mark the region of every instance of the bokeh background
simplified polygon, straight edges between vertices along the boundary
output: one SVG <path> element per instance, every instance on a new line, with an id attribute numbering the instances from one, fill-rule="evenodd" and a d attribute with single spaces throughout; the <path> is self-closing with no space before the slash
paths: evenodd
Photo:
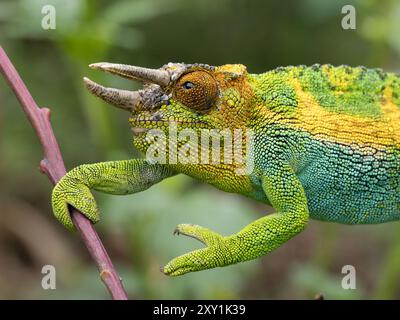
<path id="1" fill-rule="evenodd" d="M 87 66 L 91 62 L 106 61 L 152 67 L 158 67 L 170 61 L 191 63 L 198 62 L 211 64 L 244 63 L 252 73 L 259 73 L 279 66 L 321 63 L 360 65 L 383 68 L 388 71 L 400 71 L 400 2 L 395 0 L 342 1 L 320 0 L 251 1 L 229 0 L 123 0 L 119 1 L 91 0 L 0 0 L 0 42 L 16 66 L 38 103 L 52 109 L 52 123 L 68 169 L 83 163 L 138 157 L 132 146 L 127 114 L 106 105 L 93 97 L 85 90 L 81 80 L 84 74 L 105 85 L 129 89 L 138 88 L 132 82 L 90 70 Z M 231 298 L 256 299 L 311 299 L 320 292 L 328 299 L 400 298 L 400 222 L 371 226 L 348 226 L 311 221 L 307 230 L 264 258 L 237 265 L 171 279 L 159 273 L 159 267 L 174 257 L 199 246 L 193 239 L 171 236 L 177 223 L 196 223 L 225 234 L 235 232 L 272 209 L 240 196 L 226 194 L 185 177 L 175 177 L 139 194 L 123 197 L 95 194 L 103 213 L 103 220 L 96 226 L 122 278 L 131 298 L 154 299 L 172 298 L 207 299 Z M 0 298 L 33 299 L 109 298 L 77 233 L 68 233 L 53 217 L 50 205 L 51 184 L 37 169 L 41 154 L 41 148 L 17 101 L 4 81 L 0 78 Z M 42 265 L 55 265 L 57 273 L 57 290 L 41 289 Z M 349 264 L 357 269 L 357 290 L 342 290 L 342 267 Z M 354 5 L 357 13 L 356 30 L 343 30 L 341 8 L 346 4 Z M 50 4 L 56 7 L 56 30 L 41 29 L 42 6 Z"/>

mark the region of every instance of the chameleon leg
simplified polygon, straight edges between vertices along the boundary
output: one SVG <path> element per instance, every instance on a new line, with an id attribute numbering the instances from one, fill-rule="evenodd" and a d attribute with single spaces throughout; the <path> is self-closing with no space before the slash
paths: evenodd
<path id="1" fill-rule="evenodd" d="M 183 224 L 177 226 L 175 233 L 181 234 L 195 238 L 204 243 L 207 247 L 193 251 L 178 257 L 169 262 L 162 270 L 166 275 L 176 276 L 195 271 L 224 266 L 257 258 L 268 253 L 290 239 L 304 229 L 308 220 L 308 212 L 306 196 L 300 182 L 289 167 L 282 166 L 271 172 L 266 172 L 263 178 L 263 189 L 277 212 L 259 219 L 250 224 L 236 234 L 225 237 L 200 226 Z"/>
<path id="2" fill-rule="evenodd" d="M 142 159 L 133 159 L 131 160 L 103 162 L 99 163 L 82 165 L 75 168 L 68 172 L 58 183 L 54 188 L 52 194 L 52 205 L 54 214 L 59 221 L 70 230 L 74 230 L 74 226 L 70 217 L 68 209 L 68 205 L 75 207 L 93 222 L 99 221 L 99 210 L 90 189 L 99 191 L 110 194 L 121 195 L 131 194 L 145 190 L 154 184 L 166 178 L 175 174 L 171 169 L 159 164 L 151 164 Z"/>

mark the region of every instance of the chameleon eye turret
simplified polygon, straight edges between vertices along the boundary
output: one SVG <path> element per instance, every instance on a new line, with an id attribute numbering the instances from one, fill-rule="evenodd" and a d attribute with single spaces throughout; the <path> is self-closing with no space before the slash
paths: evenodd
<path id="1" fill-rule="evenodd" d="M 184 74 L 178 80 L 175 86 L 174 91 L 174 97 L 180 102 L 186 106 L 194 110 L 199 111 L 205 111 L 209 109 L 214 101 L 216 100 L 218 92 L 218 87 L 216 81 L 213 76 L 209 73 L 205 71 L 195 71 Z"/>

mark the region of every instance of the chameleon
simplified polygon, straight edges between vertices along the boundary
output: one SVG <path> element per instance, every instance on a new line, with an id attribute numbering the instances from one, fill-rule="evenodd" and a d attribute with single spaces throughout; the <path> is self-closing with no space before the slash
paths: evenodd
<path id="1" fill-rule="evenodd" d="M 252 143 L 245 155 L 251 155 L 253 166 L 251 171 L 239 174 L 237 170 L 242 164 L 237 161 L 209 163 L 191 162 L 155 161 L 147 157 L 135 159 L 81 165 L 68 172 L 52 190 L 52 204 L 54 215 L 68 229 L 74 229 L 68 210 L 69 205 L 75 207 L 94 223 L 99 221 L 100 214 L 91 190 L 117 195 L 125 195 L 140 192 L 165 179 L 182 173 L 224 191 L 239 194 L 273 207 L 276 212 L 259 218 L 232 235 L 225 236 L 201 226 L 190 224 L 179 224 L 173 232 L 199 240 L 205 246 L 175 258 L 160 269 L 168 276 L 177 276 L 192 272 L 235 264 L 264 256 L 303 231 L 310 219 L 353 225 L 383 223 L 400 219 L 400 75 L 379 69 L 321 64 L 280 67 L 260 74 L 251 74 L 243 64 L 229 64 L 218 66 L 200 64 L 168 63 L 160 68 L 152 69 L 129 65 L 102 62 L 89 65 L 93 69 L 103 71 L 142 83 L 144 88 L 134 91 L 105 87 L 85 77 L 83 81 L 90 92 L 108 103 L 128 112 L 135 148 L 145 155 L 154 141 L 147 134 L 153 130 L 163 133 L 160 143 L 165 145 L 173 140 L 168 128 L 174 122 L 178 133 L 189 130 L 200 135 L 202 130 L 252 130 Z M 245 137 L 236 137 L 237 146 L 243 146 Z M 224 153 L 224 144 L 217 147 L 221 158 Z M 176 149 L 183 148 L 182 143 L 173 142 Z M 199 148 L 191 141 L 193 149 Z"/>

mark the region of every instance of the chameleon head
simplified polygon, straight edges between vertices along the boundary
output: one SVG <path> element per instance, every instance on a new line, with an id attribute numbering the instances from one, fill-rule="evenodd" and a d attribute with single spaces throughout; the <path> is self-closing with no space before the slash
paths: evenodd
<path id="1" fill-rule="evenodd" d="M 184 129 L 191 129 L 198 133 L 204 129 L 234 129 L 245 128 L 250 118 L 250 111 L 247 105 L 251 103 L 252 92 L 245 66 L 236 64 L 217 67 L 201 64 L 169 63 L 158 69 L 151 69 L 127 65 L 107 63 L 97 63 L 89 65 L 91 68 L 101 70 L 143 83 L 143 89 L 136 91 L 130 91 L 104 87 L 84 77 L 86 86 L 90 92 L 107 102 L 115 106 L 129 111 L 131 115 L 132 130 L 135 136 L 134 144 L 141 151 L 145 153 L 151 142 L 146 137 L 146 133 L 151 129 L 161 130 L 168 138 L 172 123 L 176 126 L 178 132 Z"/>

